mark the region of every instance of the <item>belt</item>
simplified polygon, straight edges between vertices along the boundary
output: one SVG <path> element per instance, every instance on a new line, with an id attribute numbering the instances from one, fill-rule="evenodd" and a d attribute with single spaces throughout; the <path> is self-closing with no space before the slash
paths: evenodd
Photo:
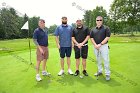
<path id="1" fill-rule="evenodd" d="M 89 44 L 85 44 L 82 46 L 87 46 Z M 75 46 L 77 46 L 76 43 Z"/>

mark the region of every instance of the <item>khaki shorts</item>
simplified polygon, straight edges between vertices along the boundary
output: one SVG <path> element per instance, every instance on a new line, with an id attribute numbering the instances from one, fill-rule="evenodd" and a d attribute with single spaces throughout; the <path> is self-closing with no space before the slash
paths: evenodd
<path id="1" fill-rule="evenodd" d="M 48 47 L 41 46 L 42 50 L 43 48 L 44 54 L 45 55 L 42 55 L 39 49 L 38 47 L 36 51 L 37 61 L 41 61 L 45 59 L 48 59 L 49 54 Z"/>

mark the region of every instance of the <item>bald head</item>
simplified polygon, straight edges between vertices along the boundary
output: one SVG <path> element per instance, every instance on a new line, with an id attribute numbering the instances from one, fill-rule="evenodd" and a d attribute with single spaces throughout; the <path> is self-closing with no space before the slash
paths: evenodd
<path id="1" fill-rule="evenodd" d="M 77 27 L 82 27 L 83 23 L 84 22 L 80 19 L 79 18 L 76 22 Z"/>
<path id="2" fill-rule="evenodd" d="M 100 19 L 103 20 L 103 17 L 102 16 L 98 16 L 97 15 L 96 20 Z"/>

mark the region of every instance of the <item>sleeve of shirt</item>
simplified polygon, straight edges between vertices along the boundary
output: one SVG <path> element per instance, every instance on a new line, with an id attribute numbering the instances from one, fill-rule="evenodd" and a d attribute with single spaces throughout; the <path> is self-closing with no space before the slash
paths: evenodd
<path id="1" fill-rule="evenodd" d="M 33 39 L 34 44 L 37 46 L 39 45 L 37 41 L 37 39 Z"/>
<path id="2" fill-rule="evenodd" d="M 94 34 L 92 29 L 90 32 L 90 38 L 94 38 Z"/>
<path id="3" fill-rule="evenodd" d="M 89 28 L 87 26 L 86 33 L 87 31 L 87 36 L 91 35 L 90 34 Z"/>
<path id="4" fill-rule="evenodd" d="M 106 30 L 106 37 L 110 37 L 111 35 L 111 33 L 109 27 L 107 27 Z"/>
<path id="5" fill-rule="evenodd" d="M 33 39 L 37 39 L 37 30 L 34 30 L 33 37 Z"/>
<path id="6" fill-rule="evenodd" d="M 72 37 L 75 37 L 74 30 L 73 28 L 72 33 Z"/>
<path id="7" fill-rule="evenodd" d="M 33 41 L 36 46 L 39 45 L 37 41 L 37 31 L 35 30 L 33 34 Z"/>
<path id="8" fill-rule="evenodd" d="M 59 35 L 59 28 L 58 26 L 55 30 L 54 35 L 57 36 Z"/>
<path id="9" fill-rule="evenodd" d="M 73 27 L 71 26 L 70 25 L 71 29 L 71 36 L 72 38 L 73 31 Z"/>

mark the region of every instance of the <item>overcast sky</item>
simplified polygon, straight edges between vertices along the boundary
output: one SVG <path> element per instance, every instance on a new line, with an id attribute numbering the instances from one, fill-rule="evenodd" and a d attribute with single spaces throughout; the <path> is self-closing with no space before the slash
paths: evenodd
<path id="1" fill-rule="evenodd" d="M 67 16 L 68 18 L 68 24 L 75 23 L 76 19 L 81 18 L 83 18 L 84 10 L 92 10 L 96 8 L 96 6 L 103 6 L 103 8 L 109 12 L 110 6 L 110 4 L 114 1 L 112 0 L 0 0 L 0 7 L 7 6 L 15 8 L 18 11 L 23 14 L 27 13 L 26 14 L 30 17 L 37 16 L 39 16 L 46 21 L 46 26 L 49 27 L 51 25 L 55 24 L 60 25 L 61 23 L 61 17 L 63 16 Z M 77 7 L 80 6 L 81 8 L 81 10 Z M 5 4 L 3 3 L 4 1 L 5 3 Z"/>

